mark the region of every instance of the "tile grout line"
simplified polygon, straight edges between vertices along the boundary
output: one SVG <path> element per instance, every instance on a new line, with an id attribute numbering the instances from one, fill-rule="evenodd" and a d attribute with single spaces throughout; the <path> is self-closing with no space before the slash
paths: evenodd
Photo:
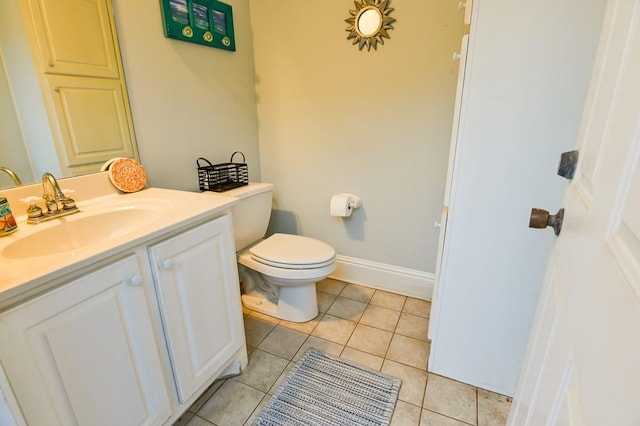
<path id="1" fill-rule="evenodd" d="M 419 418 L 419 422 L 421 423 L 423 414 L 424 414 L 424 410 L 426 410 L 426 408 L 424 407 L 427 395 L 426 391 L 429 381 L 429 374 L 427 371 L 427 375 L 423 392 L 423 396 L 421 404 L 421 409 Z"/>
<path id="2" fill-rule="evenodd" d="M 479 425 L 479 394 L 478 389 L 479 388 L 475 387 L 476 399 L 476 425 Z"/>

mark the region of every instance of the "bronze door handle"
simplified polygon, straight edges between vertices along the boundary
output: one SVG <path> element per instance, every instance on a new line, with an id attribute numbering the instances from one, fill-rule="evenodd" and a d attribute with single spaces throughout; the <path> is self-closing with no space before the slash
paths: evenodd
<path id="1" fill-rule="evenodd" d="M 531 228 L 536 228 L 540 229 L 548 227 L 548 226 L 553 227 L 555 235 L 559 236 L 562 228 L 563 217 L 564 215 L 564 208 L 559 209 L 559 211 L 554 215 L 550 215 L 548 211 L 541 209 L 533 208 L 531 211 L 529 226 Z"/>

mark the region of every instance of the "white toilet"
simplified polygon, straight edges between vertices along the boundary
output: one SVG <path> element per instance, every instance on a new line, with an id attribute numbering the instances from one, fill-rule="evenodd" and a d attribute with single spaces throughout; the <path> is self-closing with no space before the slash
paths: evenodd
<path id="1" fill-rule="evenodd" d="M 304 322 L 316 318 L 318 311 L 315 283 L 329 276 L 335 269 L 335 251 L 330 245 L 318 240 L 302 236 L 286 234 L 275 234 L 263 240 L 269 223 L 272 205 L 273 185 L 268 183 L 252 183 L 226 192 L 222 195 L 238 198 L 240 202 L 232 207 L 232 218 L 236 248 L 238 257 L 238 267 L 243 288 L 242 302 L 245 307 L 277 318 L 295 322 Z"/>

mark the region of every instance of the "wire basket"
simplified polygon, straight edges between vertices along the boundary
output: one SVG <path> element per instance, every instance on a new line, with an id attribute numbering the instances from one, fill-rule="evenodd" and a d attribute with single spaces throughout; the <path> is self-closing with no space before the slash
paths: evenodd
<path id="1" fill-rule="evenodd" d="M 242 186 L 248 185 L 248 167 L 246 163 L 244 154 L 239 151 L 235 151 L 231 156 L 229 163 L 213 164 L 206 159 L 201 157 L 196 160 L 198 171 L 199 185 L 200 191 L 208 191 L 221 192 Z M 233 160 L 236 154 L 242 155 L 242 163 L 234 163 Z M 201 164 L 201 161 L 207 164 L 205 165 Z"/>

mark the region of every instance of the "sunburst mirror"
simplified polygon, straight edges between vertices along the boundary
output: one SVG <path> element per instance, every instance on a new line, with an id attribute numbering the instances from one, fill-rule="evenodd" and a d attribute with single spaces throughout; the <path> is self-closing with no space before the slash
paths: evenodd
<path id="1" fill-rule="evenodd" d="M 349 33 L 346 39 L 353 40 L 352 44 L 357 45 L 360 51 L 366 46 L 368 52 L 372 46 L 376 50 L 378 43 L 384 44 L 384 38 L 389 38 L 388 30 L 393 29 L 392 25 L 396 20 L 388 15 L 395 9 L 389 7 L 390 0 L 354 0 L 355 10 L 349 10 L 350 17 L 344 21 L 350 25 L 346 30 Z"/>

